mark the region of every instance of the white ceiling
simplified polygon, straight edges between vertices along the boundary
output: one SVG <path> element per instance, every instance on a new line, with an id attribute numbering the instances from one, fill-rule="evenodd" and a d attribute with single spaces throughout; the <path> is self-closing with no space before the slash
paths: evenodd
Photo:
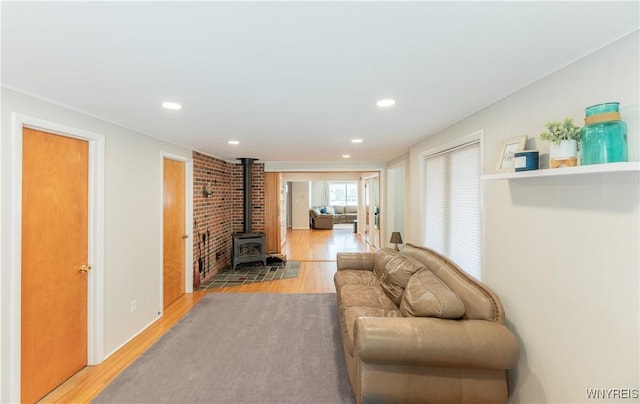
<path id="1" fill-rule="evenodd" d="M 155 137 L 227 159 L 251 157 L 267 161 L 339 161 L 348 152 L 354 161 L 387 161 L 405 153 L 411 145 L 638 28 L 639 1 L 623 2 L 113 2 L 2 2 L 2 85 L 25 91 Z M 376 99 L 395 98 L 398 104 L 386 111 L 376 108 Z M 182 111 L 166 111 L 159 106 L 166 99 L 184 104 Z M 349 142 L 354 136 L 365 140 L 357 146 Z M 241 145 L 229 146 L 229 139 L 239 140 Z"/>

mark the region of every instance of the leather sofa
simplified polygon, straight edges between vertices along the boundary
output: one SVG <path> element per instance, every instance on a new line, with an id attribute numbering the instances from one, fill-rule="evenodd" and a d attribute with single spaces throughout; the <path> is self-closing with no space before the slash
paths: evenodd
<path id="1" fill-rule="evenodd" d="M 353 223 L 357 218 L 357 206 L 346 205 L 348 206 L 342 206 L 314 207 L 309 210 L 309 219 L 311 228 L 318 229 L 332 229 L 333 225 L 329 226 L 328 222 L 329 217 L 333 224 L 346 223 Z M 318 223 L 315 222 L 318 217 Z"/>
<path id="2" fill-rule="evenodd" d="M 353 223 L 353 221 L 357 220 L 357 206 L 348 205 L 346 206 L 332 206 L 333 210 L 334 218 L 334 224 L 341 223 Z"/>
<path id="3" fill-rule="evenodd" d="M 312 229 L 333 229 L 334 219 L 332 214 L 321 213 L 319 208 L 311 208 L 309 211 L 309 224 Z"/>
<path id="4" fill-rule="evenodd" d="M 399 252 L 389 248 L 365 253 L 338 253 L 334 281 L 336 288 L 344 354 L 351 385 L 358 403 L 408 402 L 435 403 L 508 403 L 507 370 L 516 366 L 519 353 L 518 341 L 505 324 L 505 314 L 498 296 L 485 285 L 472 278 L 447 258 L 427 248 L 408 244 Z"/>

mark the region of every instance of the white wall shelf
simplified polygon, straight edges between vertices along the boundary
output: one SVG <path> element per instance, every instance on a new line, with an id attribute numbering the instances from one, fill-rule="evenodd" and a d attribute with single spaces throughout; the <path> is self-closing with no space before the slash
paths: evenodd
<path id="1" fill-rule="evenodd" d="M 481 180 L 502 180 L 523 179 L 527 178 L 575 175 L 581 175 L 599 173 L 632 172 L 640 172 L 640 162 L 622 162 L 620 163 L 614 163 L 591 165 L 572 167 L 565 167 L 553 169 L 545 169 L 526 171 L 483 175 Z"/>

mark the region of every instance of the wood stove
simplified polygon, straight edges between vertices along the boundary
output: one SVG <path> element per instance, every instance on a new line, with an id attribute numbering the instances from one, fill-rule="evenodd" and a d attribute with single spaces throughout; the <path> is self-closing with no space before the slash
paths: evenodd
<path id="1" fill-rule="evenodd" d="M 265 235 L 261 233 L 252 233 L 251 228 L 251 166 L 256 159 L 248 158 L 240 158 L 243 168 L 243 232 L 232 234 L 232 270 L 235 271 L 236 265 L 242 263 L 262 261 L 266 266 L 265 241 Z"/>
<path id="2" fill-rule="evenodd" d="M 264 266 L 266 265 L 265 244 L 265 238 L 264 234 L 259 234 L 235 233 L 233 236 L 233 271 L 235 271 L 236 265 L 242 263 L 262 261 Z"/>

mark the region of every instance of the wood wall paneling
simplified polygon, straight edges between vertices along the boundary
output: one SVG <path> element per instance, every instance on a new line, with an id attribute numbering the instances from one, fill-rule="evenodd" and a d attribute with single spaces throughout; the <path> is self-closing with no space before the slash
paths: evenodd
<path id="1" fill-rule="evenodd" d="M 280 253 L 280 234 L 281 230 L 280 221 L 280 175 L 276 172 L 269 172 L 264 174 L 265 192 L 265 224 L 266 246 L 267 254 Z"/>

